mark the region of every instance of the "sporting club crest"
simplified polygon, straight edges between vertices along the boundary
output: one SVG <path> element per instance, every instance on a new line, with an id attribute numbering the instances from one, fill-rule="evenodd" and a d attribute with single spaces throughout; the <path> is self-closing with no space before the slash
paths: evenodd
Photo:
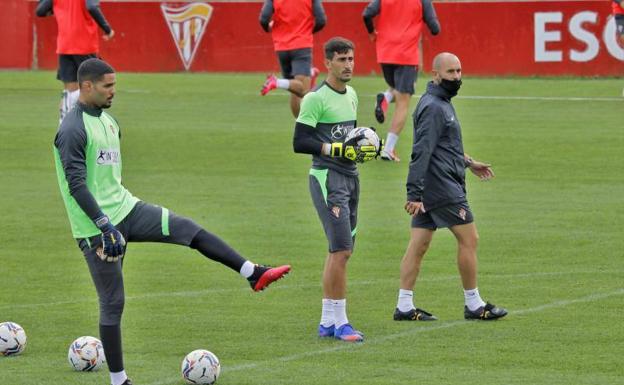
<path id="1" fill-rule="evenodd" d="M 186 70 L 190 68 L 199 45 L 211 16 L 213 8 L 209 4 L 203 3 L 192 3 L 179 7 L 168 6 L 164 3 L 160 5 L 162 11 Z"/>

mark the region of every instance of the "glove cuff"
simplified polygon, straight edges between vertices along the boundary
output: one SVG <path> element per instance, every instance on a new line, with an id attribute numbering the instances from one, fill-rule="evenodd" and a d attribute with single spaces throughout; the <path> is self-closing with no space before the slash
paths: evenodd
<path id="1" fill-rule="evenodd" d="M 98 216 L 98 218 L 94 220 L 94 223 L 98 229 L 99 229 L 103 232 L 108 229 L 114 226 L 112 224 L 110 221 L 109 217 L 103 214 L 100 216 Z"/>
<path id="2" fill-rule="evenodd" d="M 341 157 L 343 153 L 343 143 L 337 142 L 333 142 L 335 143 L 331 143 L 330 154 L 331 157 Z"/>

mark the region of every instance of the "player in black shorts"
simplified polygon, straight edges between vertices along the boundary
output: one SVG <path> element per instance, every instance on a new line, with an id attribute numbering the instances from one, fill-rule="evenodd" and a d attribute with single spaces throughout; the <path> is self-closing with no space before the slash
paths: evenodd
<path id="1" fill-rule="evenodd" d="M 125 301 L 122 264 L 128 242 L 157 242 L 181 245 L 195 249 L 208 258 L 221 263 L 244 276 L 254 291 L 262 290 L 289 272 L 290 266 L 286 265 L 274 268 L 254 264 L 244 258 L 218 237 L 202 228 L 191 219 L 176 215 L 165 208 L 146 203 L 133 196 L 122 184 L 122 167 L 120 145 L 120 131 L 116 120 L 103 110 L 111 106 L 115 91 L 116 79 L 114 70 L 104 60 L 90 59 L 82 63 L 78 71 L 80 94 L 76 107 L 70 111 L 61 124 L 54 142 L 54 153 L 58 182 L 68 215 L 72 233 L 83 253 L 97 291 L 100 311 L 99 324 L 100 335 L 110 373 L 112 385 L 132 385 L 124 370 L 121 336 L 121 319 Z"/>
<path id="2" fill-rule="evenodd" d="M 58 25 L 57 48 L 56 52 L 59 56 L 59 66 L 56 78 L 64 83 L 64 88 L 60 105 L 60 123 L 64 117 L 75 104 L 79 96 L 79 89 L 77 81 L 77 72 L 81 63 L 87 59 L 96 57 L 99 50 L 98 26 L 104 33 L 103 38 L 108 41 L 113 38 L 114 32 L 101 11 L 99 6 L 100 0 L 85 0 L 65 1 L 39 0 L 36 10 L 36 16 L 43 17 L 54 15 Z"/>
<path id="3" fill-rule="evenodd" d="M 397 307 L 393 315 L 394 320 L 417 320 L 428 321 L 438 319 L 432 314 L 414 306 L 413 291 L 422 260 L 437 228 L 449 228 L 456 238 L 458 246 L 457 262 L 464 290 L 465 305 L 464 310 L 465 319 L 493 320 L 505 316 L 508 311 L 481 300 L 477 286 L 477 250 L 478 236 L 472 213 L 467 202 L 465 184 L 465 167 L 484 181 L 494 177 L 490 165 L 474 160 L 464 153 L 460 125 L 451 102 L 461 86 L 461 63 L 455 55 L 443 52 L 435 57 L 433 64 L 433 81 L 429 82 L 426 93 L 421 97 L 414 114 L 414 141 L 407 183 L 407 202 L 404 209 L 412 216 L 410 241 L 401 264 L 400 285 Z"/>
<path id="4" fill-rule="evenodd" d="M 274 49 L 277 54 L 283 78 L 278 78 L 272 74 L 268 75 L 261 89 L 262 96 L 277 88 L 288 90 L 290 94 L 290 105 L 292 114 L 296 118 L 299 113 L 301 98 L 313 88 L 319 70 L 312 66 L 313 33 L 320 31 L 324 27 L 326 20 L 325 14 L 320 0 L 265 0 L 259 18 L 260 23 L 265 32 L 271 32 Z"/>

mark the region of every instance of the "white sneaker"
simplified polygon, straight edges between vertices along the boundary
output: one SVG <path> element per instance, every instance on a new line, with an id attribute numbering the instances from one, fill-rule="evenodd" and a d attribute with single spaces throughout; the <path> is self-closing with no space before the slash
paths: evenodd
<path id="1" fill-rule="evenodd" d="M 381 151 L 380 155 L 382 160 L 398 162 L 400 162 L 400 159 L 397 154 L 395 150 L 386 151 L 385 149 Z"/>

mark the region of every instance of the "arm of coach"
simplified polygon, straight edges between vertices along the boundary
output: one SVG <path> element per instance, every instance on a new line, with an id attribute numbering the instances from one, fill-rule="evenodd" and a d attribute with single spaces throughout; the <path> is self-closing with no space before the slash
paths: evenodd
<path id="1" fill-rule="evenodd" d="M 444 117 L 441 107 L 434 104 L 425 104 L 414 112 L 414 139 L 406 186 L 407 188 L 407 201 L 418 202 L 422 202 L 426 175 L 430 164 L 432 154 L 438 143 L 443 128 L 445 124 Z"/>

